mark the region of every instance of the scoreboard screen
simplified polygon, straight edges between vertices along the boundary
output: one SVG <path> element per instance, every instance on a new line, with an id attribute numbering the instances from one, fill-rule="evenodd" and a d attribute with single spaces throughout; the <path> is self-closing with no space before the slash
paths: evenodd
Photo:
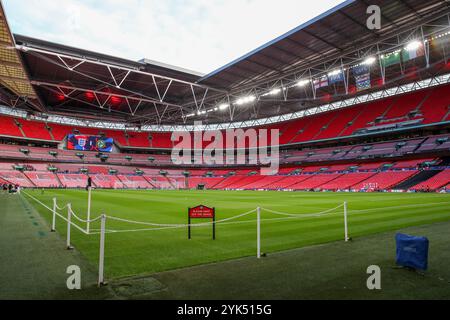
<path id="1" fill-rule="evenodd" d="M 115 141 L 111 138 L 95 136 L 78 135 L 70 134 L 67 141 L 67 149 L 71 150 L 84 151 L 107 152 L 111 152 Z"/>

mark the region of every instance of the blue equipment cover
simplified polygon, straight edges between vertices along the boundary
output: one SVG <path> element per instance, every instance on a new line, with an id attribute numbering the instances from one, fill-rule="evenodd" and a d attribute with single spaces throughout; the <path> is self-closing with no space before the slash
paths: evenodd
<path id="1" fill-rule="evenodd" d="M 428 268 L 428 263 L 429 241 L 426 237 L 417 237 L 401 234 L 396 234 L 397 252 L 397 265 L 412 268 L 418 270 L 426 271 Z"/>

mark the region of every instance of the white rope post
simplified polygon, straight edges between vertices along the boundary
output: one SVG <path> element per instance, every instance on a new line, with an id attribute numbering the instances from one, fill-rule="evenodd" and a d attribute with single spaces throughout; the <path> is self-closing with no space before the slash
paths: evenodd
<path id="1" fill-rule="evenodd" d="M 99 267 L 98 287 L 105 285 L 104 274 L 104 258 L 105 242 L 106 222 L 107 217 L 103 214 L 101 217 L 101 225 L 100 240 Z"/>
<path id="2" fill-rule="evenodd" d="M 257 258 L 260 259 L 261 257 L 261 209 L 259 206 L 257 209 Z"/>
<path id="3" fill-rule="evenodd" d="M 67 250 L 70 250 L 74 248 L 71 245 L 71 219 L 72 215 L 71 204 L 68 204 L 67 207 L 68 211 L 67 220 L 67 243 L 66 241 L 67 246 Z"/>
<path id="4" fill-rule="evenodd" d="M 56 230 L 56 217 L 57 203 L 57 199 L 55 198 L 53 198 L 53 210 L 52 225 L 51 232 L 55 232 Z"/>
<path id="5" fill-rule="evenodd" d="M 88 187 L 88 201 L 87 218 L 87 224 L 86 231 L 89 235 L 90 231 L 90 227 L 91 211 L 91 194 L 92 188 L 90 187 Z"/>
<path id="6" fill-rule="evenodd" d="M 345 242 L 347 242 L 351 239 L 349 237 L 348 224 L 348 203 L 346 202 L 344 202 L 344 215 L 345 233 Z"/>

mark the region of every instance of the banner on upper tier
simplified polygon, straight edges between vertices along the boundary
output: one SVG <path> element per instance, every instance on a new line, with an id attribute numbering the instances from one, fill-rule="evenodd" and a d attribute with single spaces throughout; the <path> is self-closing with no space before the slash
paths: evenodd
<path id="1" fill-rule="evenodd" d="M 72 150 L 84 151 L 107 152 L 111 152 L 115 141 L 111 138 L 95 136 L 91 136 L 79 135 L 69 134 L 67 142 L 67 149 Z"/>

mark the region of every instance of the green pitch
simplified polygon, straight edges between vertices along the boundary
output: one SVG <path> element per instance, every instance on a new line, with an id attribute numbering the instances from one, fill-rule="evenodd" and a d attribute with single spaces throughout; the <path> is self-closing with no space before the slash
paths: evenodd
<path id="1" fill-rule="evenodd" d="M 92 197 L 92 219 L 102 214 L 131 220 L 164 224 L 187 224 L 187 208 L 201 204 L 216 208 L 219 221 L 254 209 L 258 206 L 277 211 L 295 214 L 311 214 L 334 208 L 347 201 L 349 209 L 349 235 L 354 238 L 377 233 L 450 220 L 450 194 L 372 194 L 322 193 L 195 191 L 124 191 L 94 190 Z M 187 228 L 159 230 L 143 230 L 151 227 L 108 220 L 107 230 L 124 232 L 108 233 L 106 237 L 105 268 L 107 278 L 119 278 L 128 276 L 148 274 L 191 266 L 256 255 L 256 213 L 228 223 L 217 225 L 217 241 L 211 241 L 211 226 L 193 228 L 193 240 L 187 240 Z M 262 252 L 269 253 L 307 246 L 344 240 L 343 208 L 339 208 L 331 216 L 288 219 L 262 211 Z M 86 218 L 87 204 L 87 192 L 74 190 L 47 190 L 43 193 L 37 190 L 27 192 L 52 208 L 52 198 L 56 197 L 61 207 L 70 202 L 74 212 L 82 218 Z M 87 236 L 72 227 L 72 244 L 94 265 L 98 263 L 99 234 Z M 24 196 L 51 225 L 51 212 L 28 197 Z M 62 237 L 66 237 L 66 223 L 58 218 L 57 229 Z M 99 223 L 93 223 L 94 232 L 100 228 Z"/>

